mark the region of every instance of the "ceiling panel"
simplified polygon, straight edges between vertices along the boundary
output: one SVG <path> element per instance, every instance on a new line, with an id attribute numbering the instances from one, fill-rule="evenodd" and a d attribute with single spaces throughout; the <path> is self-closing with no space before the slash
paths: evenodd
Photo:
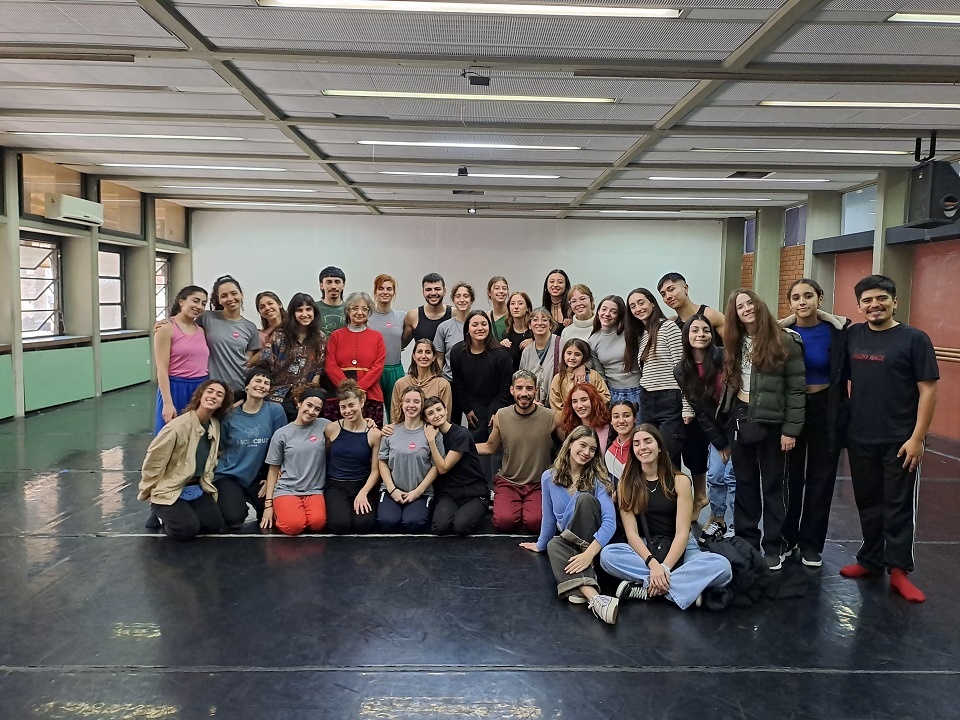
<path id="1" fill-rule="evenodd" d="M 0 89 L 0 108 L 24 108 L 61 110 L 65 108 L 78 109 L 126 111 L 133 109 L 141 111 L 234 113 L 255 115 L 249 103 L 238 94 L 181 93 L 165 91 L 152 92 L 94 91 L 89 88 L 70 90 L 36 89 Z"/>
<path id="2" fill-rule="evenodd" d="M 97 2 L 93 3 L 31 2 L 4 0 L 0 17 L 0 42 L 21 44 L 30 43 L 60 43 L 64 44 L 97 43 L 126 46 L 183 47 L 181 43 L 157 24 L 134 2 Z"/>
<path id="3" fill-rule="evenodd" d="M 856 24 L 836 23 L 811 23 L 802 25 L 771 50 L 771 54 L 808 54 L 818 58 L 811 62 L 822 62 L 819 55 L 842 53 L 847 62 L 855 62 L 855 58 L 860 55 L 885 56 L 888 60 L 907 61 L 913 57 L 934 57 L 941 61 L 958 62 L 957 49 L 960 45 L 960 26 L 899 23 Z"/>
<path id="4" fill-rule="evenodd" d="M 151 88 L 187 91 L 232 91 L 228 84 L 224 81 L 205 63 L 194 60 L 141 59 L 132 63 L 122 62 L 34 61 L 26 60 L 0 60 L 0 90 L 6 84 L 18 84 L 54 86 L 66 84 L 121 86 L 138 86 Z"/>

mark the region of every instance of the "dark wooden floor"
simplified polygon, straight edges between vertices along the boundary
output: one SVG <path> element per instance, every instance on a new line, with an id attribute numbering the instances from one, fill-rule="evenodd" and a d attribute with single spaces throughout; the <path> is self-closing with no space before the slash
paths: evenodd
<path id="1" fill-rule="evenodd" d="M 485 536 L 460 540 L 421 537 L 291 538 L 246 533 L 177 544 L 144 531 L 145 506 L 135 500 L 138 469 L 151 434 L 154 390 L 141 387 L 0 425 L 0 718 L 7 720 L 58 718 L 210 718 L 271 720 L 345 718 L 564 718 L 764 718 L 960 718 L 960 624 L 955 620 L 960 583 L 960 461 L 949 447 L 934 444 L 924 461 L 915 580 L 930 598 L 919 607 L 892 596 L 884 580 L 857 582 L 840 579 L 836 570 L 857 552 L 859 530 L 848 478 L 839 480 L 823 570 L 807 571 L 795 562 L 784 570 L 810 580 L 807 597 L 718 613 L 679 609 L 662 602 L 624 604 L 616 627 L 604 626 L 583 608 L 556 600 L 546 559 L 517 549 L 517 538 Z"/>

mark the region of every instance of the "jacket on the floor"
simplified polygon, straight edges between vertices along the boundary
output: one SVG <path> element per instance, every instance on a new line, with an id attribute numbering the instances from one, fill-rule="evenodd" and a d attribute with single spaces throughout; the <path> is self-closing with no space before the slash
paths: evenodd
<path id="1" fill-rule="evenodd" d="M 831 331 L 831 340 L 828 399 L 828 413 L 827 420 L 832 451 L 836 451 L 846 446 L 846 431 L 849 420 L 849 404 L 847 368 L 846 356 L 847 352 L 847 328 L 852 324 L 848 318 L 831 314 L 817 309 L 817 316 L 820 321 L 829 324 Z M 779 322 L 782 327 L 788 328 L 796 324 L 796 316 L 792 314 Z"/>
<path id="2" fill-rule="evenodd" d="M 177 501 L 185 485 L 193 481 L 196 475 L 196 455 L 200 439 L 205 431 L 196 413 L 191 411 L 175 418 L 165 425 L 149 446 L 143 463 L 138 499 L 162 505 L 172 505 Z M 210 443 L 210 450 L 203 473 L 198 480 L 202 490 L 217 499 L 217 490 L 213 484 L 214 470 L 217 463 L 220 434 L 219 420 L 211 418 L 206 432 Z"/>
<path id="3" fill-rule="evenodd" d="M 728 419 L 725 413 L 719 412 L 719 403 L 711 397 L 692 398 L 683 393 L 694 410 L 696 419 L 711 444 L 719 450 L 725 450 L 730 446 L 726 431 Z M 723 348 L 713 345 L 710 350 L 711 354 L 710 360 L 722 366 L 723 360 Z M 681 363 L 677 363 L 674 368 L 674 377 L 678 385 L 683 389 L 682 380 Z"/>
<path id="4" fill-rule="evenodd" d="M 770 572 L 762 555 L 743 537 L 735 537 L 709 540 L 703 546 L 704 550 L 722 555 L 730 562 L 733 573 L 732 581 L 722 588 L 709 588 L 704 592 L 703 606 L 711 610 L 721 610 L 731 606 L 738 607 L 749 607 L 762 599 L 780 600 L 802 598 L 808 593 L 809 577 L 797 562 L 779 572 Z"/>
<path id="5" fill-rule="evenodd" d="M 801 336 L 793 330 L 783 329 L 783 341 L 787 351 L 787 359 L 772 372 L 762 372 L 754 366 L 751 378 L 748 418 L 762 424 L 781 425 L 781 435 L 797 438 L 803 430 L 806 402 L 806 378 Z M 736 391 L 730 386 L 725 385 L 721 407 L 722 412 L 730 412 L 737 397 Z"/>

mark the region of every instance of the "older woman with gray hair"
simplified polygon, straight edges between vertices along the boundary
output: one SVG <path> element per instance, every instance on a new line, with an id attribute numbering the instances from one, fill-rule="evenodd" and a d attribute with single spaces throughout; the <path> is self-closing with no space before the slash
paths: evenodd
<path id="1" fill-rule="evenodd" d="M 356 292 L 348 296 L 343 306 L 347 325 L 330 334 L 327 346 L 325 369 L 327 377 L 335 387 L 346 378 L 355 380 L 367 398 L 363 408 L 363 416 L 371 419 L 380 427 L 383 422 L 384 398 L 379 382 L 385 366 L 386 354 L 384 339 L 380 333 L 367 327 L 367 323 L 375 304 L 367 293 Z M 339 403 L 334 397 L 325 403 L 324 416 L 334 422 L 340 419 Z"/>

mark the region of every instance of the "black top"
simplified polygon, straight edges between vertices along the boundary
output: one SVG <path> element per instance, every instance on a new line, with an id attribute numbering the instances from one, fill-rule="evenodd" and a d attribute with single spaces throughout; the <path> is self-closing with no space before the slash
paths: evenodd
<path id="1" fill-rule="evenodd" d="M 442 322 L 452 317 L 452 308 L 448 305 L 444 314 L 441 318 L 435 320 L 427 317 L 424 311 L 424 306 L 418 307 L 418 323 L 412 334 L 412 340 L 415 342 L 420 339 L 427 339 L 432 342 L 435 340 L 438 327 Z"/>
<path id="2" fill-rule="evenodd" d="M 512 398 L 509 391 L 513 372 L 510 355 L 505 348 L 497 348 L 476 354 L 469 351 L 465 342 L 459 342 L 451 349 L 450 359 L 453 378 L 452 388 L 455 413 L 461 412 L 465 413 L 474 412 L 479 423 L 486 425 L 497 410 L 512 404 Z"/>
<path id="3" fill-rule="evenodd" d="M 665 495 L 659 482 L 654 485 L 648 482 L 648 488 L 656 487 L 654 491 L 648 493 L 648 504 L 646 512 L 647 523 L 651 537 L 660 535 L 672 537 L 676 536 L 677 522 L 677 500 L 675 496 L 672 500 Z M 637 519 L 638 531 L 642 536 L 644 531 L 642 521 L 638 514 Z"/>
<path id="4" fill-rule="evenodd" d="M 513 369 L 514 373 L 519 370 L 522 351 L 520 346 L 523 341 L 527 339 L 532 339 L 532 331 L 528 329 L 522 333 L 516 332 L 511 323 L 509 328 L 506 333 L 504 339 L 510 340 L 511 346 L 508 350 L 511 356 Z"/>
<path id="5" fill-rule="evenodd" d="M 489 494 L 475 443 L 469 431 L 461 425 L 451 425 L 450 429 L 442 435 L 445 452 L 456 451 L 462 454 L 461 458 L 450 471 L 439 475 L 435 483 L 438 494 L 450 493 L 460 497 L 471 495 L 484 498 Z"/>
<path id="6" fill-rule="evenodd" d="M 847 341 L 851 386 L 849 440 L 862 444 L 903 443 L 912 435 L 916 424 L 919 399 L 918 381 L 939 380 L 939 372 L 933 344 L 925 332 L 902 323 L 884 331 L 873 331 L 865 322 L 851 326 L 848 331 Z"/>

